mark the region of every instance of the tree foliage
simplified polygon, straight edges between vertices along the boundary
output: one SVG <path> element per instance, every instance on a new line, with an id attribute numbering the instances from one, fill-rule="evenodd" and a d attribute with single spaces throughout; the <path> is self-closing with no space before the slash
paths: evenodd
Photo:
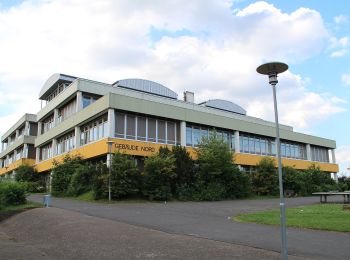
<path id="1" fill-rule="evenodd" d="M 149 157 L 145 160 L 145 164 L 143 178 L 144 186 L 143 190 L 143 194 L 151 200 L 167 200 L 171 199 L 173 195 L 171 188 L 173 181 L 177 178 L 174 165 L 175 159 L 169 153 L 169 156 L 166 156 L 162 153 L 158 153 Z"/>
<path id="2" fill-rule="evenodd" d="M 256 166 L 256 170 L 257 171 L 252 174 L 252 188 L 255 193 L 259 195 L 274 195 L 278 194 L 279 189 L 278 186 L 278 176 L 275 164 L 275 160 L 273 158 L 269 157 L 265 157 L 261 159 L 261 160 Z"/>
<path id="3" fill-rule="evenodd" d="M 111 190 L 112 198 L 118 199 L 137 194 L 139 192 L 140 182 L 141 175 L 136 165 L 134 158 L 128 155 L 121 153 L 118 151 L 113 154 L 111 168 Z"/>

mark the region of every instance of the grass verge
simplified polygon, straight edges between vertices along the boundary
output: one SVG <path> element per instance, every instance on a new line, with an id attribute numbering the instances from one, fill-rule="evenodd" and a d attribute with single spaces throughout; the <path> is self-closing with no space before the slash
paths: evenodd
<path id="1" fill-rule="evenodd" d="M 27 202 L 27 203 L 21 205 L 11 206 L 1 207 L 0 212 L 0 222 L 8 218 L 25 210 L 35 208 L 42 207 L 42 204 L 34 202 L 28 201 Z"/>
<path id="2" fill-rule="evenodd" d="M 286 209 L 286 223 L 288 227 L 306 228 L 322 230 L 346 232 L 350 232 L 350 210 L 344 210 L 342 205 L 338 204 L 318 204 L 316 205 L 312 205 Z M 232 219 L 242 222 L 251 222 L 270 225 L 280 225 L 280 210 L 269 210 L 260 212 L 244 214 L 236 216 Z"/>

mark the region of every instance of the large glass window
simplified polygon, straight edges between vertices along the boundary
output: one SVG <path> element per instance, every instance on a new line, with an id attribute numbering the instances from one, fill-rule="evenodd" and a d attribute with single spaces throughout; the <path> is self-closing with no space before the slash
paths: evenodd
<path id="1" fill-rule="evenodd" d="M 311 159 L 312 161 L 325 162 L 329 162 L 329 152 L 328 148 L 317 146 L 315 146 L 311 145 Z"/>
<path id="2" fill-rule="evenodd" d="M 128 113 L 127 118 L 127 125 L 126 138 L 129 139 L 135 139 L 136 123 L 136 116 L 132 115 L 129 115 Z"/>
<path id="3" fill-rule="evenodd" d="M 76 99 L 74 99 L 67 104 L 60 108 L 58 112 L 58 122 L 61 122 L 65 120 L 76 112 Z"/>
<path id="4" fill-rule="evenodd" d="M 137 139 L 140 140 L 146 140 L 146 118 L 144 117 L 137 117 Z"/>
<path id="5" fill-rule="evenodd" d="M 75 147 L 75 136 L 74 132 L 69 133 L 57 139 L 56 152 L 57 155 L 68 152 L 74 149 Z"/>
<path id="6" fill-rule="evenodd" d="M 50 129 L 54 127 L 54 114 L 51 114 L 50 116 L 45 119 L 42 123 L 42 128 L 41 132 L 42 134 L 46 132 Z"/>
<path id="7" fill-rule="evenodd" d="M 166 126 L 165 121 L 161 120 L 158 120 L 158 142 L 163 143 L 167 142 L 166 141 Z"/>
<path id="8" fill-rule="evenodd" d="M 167 122 L 167 143 L 170 144 L 175 144 L 175 132 L 176 130 L 175 125 L 177 125 L 173 122 Z"/>
<path id="9" fill-rule="evenodd" d="M 102 117 L 85 125 L 81 127 L 81 132 L 80 139 L 81 145 L 83 145 L 91 142 L 96 141 L 107 136 L 108 136 L 108 124 L 107 117 L 106 115 Z"/>
<path id="10" fill-rule="evenodd" d="M 156 134 L 157 130 L 156 125 L 156 119 L 150 118 L 148 118 L 148 141 L 152 142 L 156 142 Z"/>
<path id="11" fill-rule="evenodd" d="M 117 112 L 115 116 L 116 126 L 115 124 L 116 137 L 123 138 L 125 138 L 125 115 L 126 114 Z"/>
<path id="12" fill-rule="evenodd" d="M 192 128 L 191 126 L 187 126 L 186 129 L 186 145 L 188 146 L 192 146 Z"/>

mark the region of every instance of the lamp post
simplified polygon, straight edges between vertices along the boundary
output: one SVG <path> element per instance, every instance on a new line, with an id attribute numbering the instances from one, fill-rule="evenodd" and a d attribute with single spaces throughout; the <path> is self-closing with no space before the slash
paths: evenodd
<path id="1" fill-rule="evenodd" d="M 272 86 L 273 94 L 274 107 L 276 130 L 276 143 L 278 166 L 279 183 L 280 199 L 280 211 L 281 233 L 282 246 L 281 251 L 282 259 L 287 259 L 287 243 L 286 230 L 285 207 L 285 203 L 283 191 L 282 167 L 281 158 L 280 144 L 279 127 L 278 114 L 276 92 L 276 84 L 278 83 L 277 76 L 280 73 L 282 73 L 288 69 L 288 65 L 280 62 L 272 62 L 260 65 L 257 69 L 257 72 L 261 74 L 268 75 L 269 80 L 269 84 Z"/>
<path id="2" fill-rule="evenodd" d="M 110 140 L 107 141 L 108 149 L 108 167 L 109 171 L 108 182 L 108 197 L 110 203 L 111 200 L 111 164 L 112 150 L 112 146 L 114 142 Z"/>

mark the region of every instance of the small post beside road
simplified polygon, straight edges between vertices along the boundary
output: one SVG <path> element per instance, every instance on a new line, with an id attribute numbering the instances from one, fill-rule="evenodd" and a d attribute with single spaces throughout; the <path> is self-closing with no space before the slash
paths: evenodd
<path id="1" fill-rule="evenodd" d="M 107 141 L 108 148 L 108 152 L 107 163 L 109 172 L 108 181 L 108 199 L 110 203 L 111 201 L 111 171 L 112 155 L 112 146 L 114 142 L 110 140 Z"/>

